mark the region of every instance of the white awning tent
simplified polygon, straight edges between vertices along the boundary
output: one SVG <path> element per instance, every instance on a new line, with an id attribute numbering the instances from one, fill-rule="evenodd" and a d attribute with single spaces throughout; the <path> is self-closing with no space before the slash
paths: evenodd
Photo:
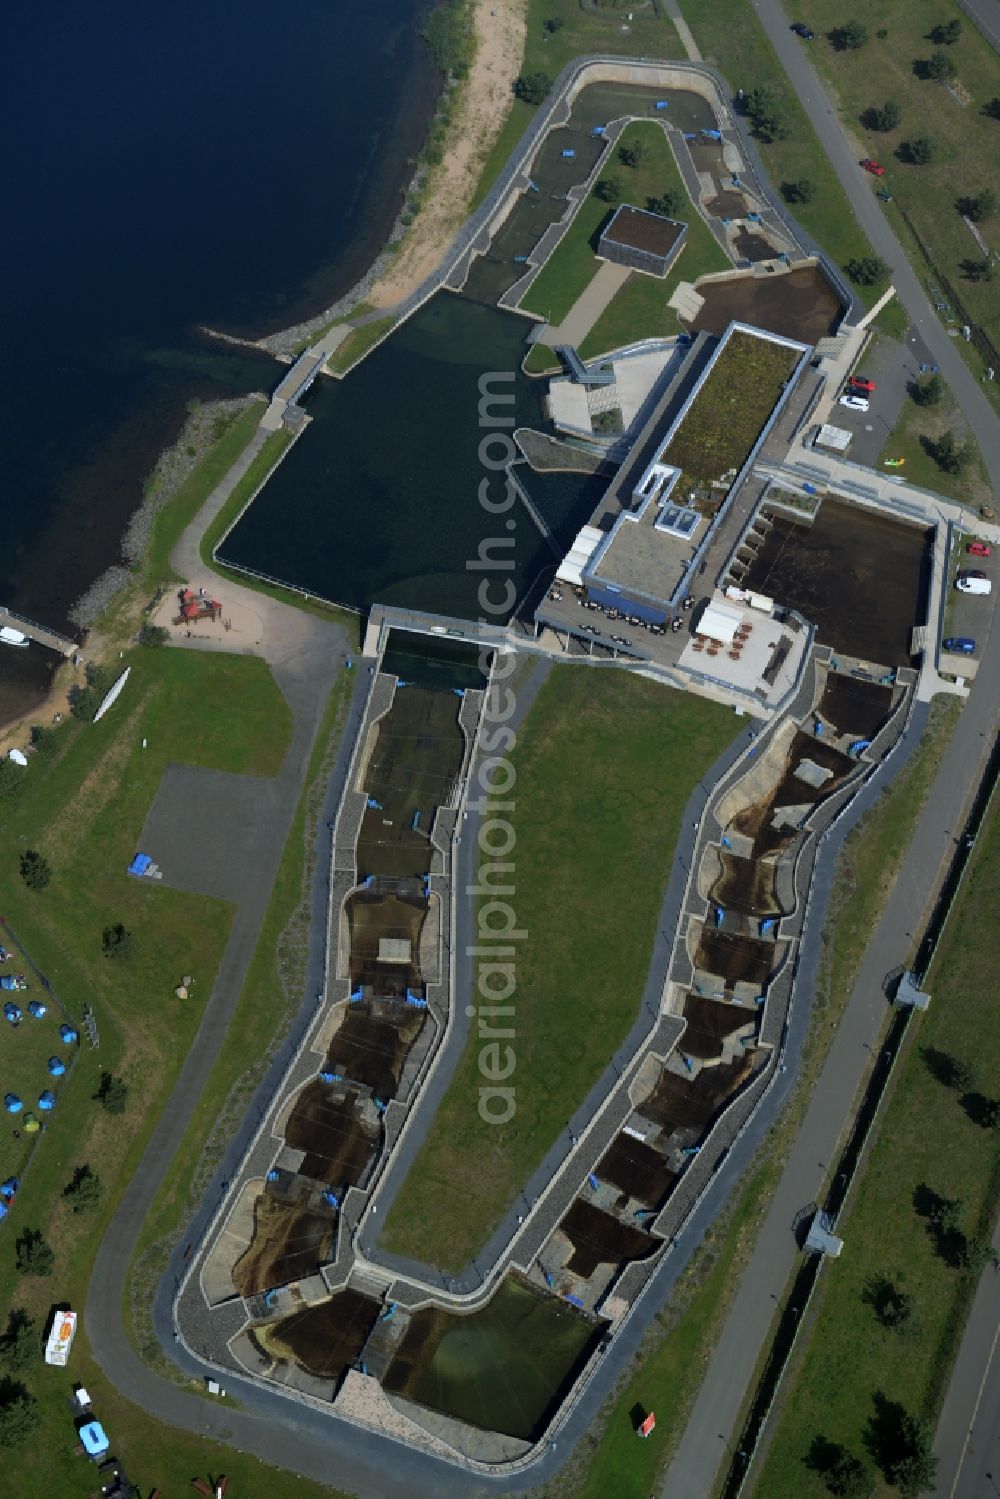
<path id="1" fill-rule="evenodd" d="M 576 586 L 581 586 L 583 570 L 591 560 L 598 546 L 605 539 L 605 533 L 599 529 L 586 524 L 579 532 L 570 551 L 559 566 L 556 573 L 556 579 Z"/>
<path id="2" fill-rule="evenodd" d="M 711 602 L 706 608 L 697 625 L 697 633 L 726 645 L 731 644 L 742 622 L 742 612 L 720 603 Z"/>

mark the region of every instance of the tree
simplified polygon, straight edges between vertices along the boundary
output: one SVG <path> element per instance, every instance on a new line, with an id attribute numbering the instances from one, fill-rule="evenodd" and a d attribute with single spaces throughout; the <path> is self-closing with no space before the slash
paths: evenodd
<path id="1" fill-rule="evenodd" d="M 521 75 L 516 81 L 514 87 L 515 95 L 524 102 L 536 106 L 542 103 L 552 88 L 552 78 L 545 72 L 540 70 L 527 74 Z"/>
<path id="2" fill-rule="evenodd" d="M 544 31 L 549 35 L 553 35 L 563 27 L 564 23 L 563 18 L 558 16 L 546 20 L 544 24 Z"/>
<path id="3" fill-rule="evenodd" d="M 959 1233 L 964 1206 L 961 1200 L 938 1197 L 931 1205 L 928 1216 L 930 1222 L 940 1236 L 949 1236 Z"/>
<path id="4" fill-rule="evenodd" d="M 901 120 L 902 112 L 898 102 L 889 99 L 883 105 L 872 108 L 866 112 L 865 122 L 872 128 L 882 132 L 888 132 L 897 128 Z"/>
<path id="5" fill-rule="evenodd" d="M 785 101 L 779 93 L 768 85 L 757 85 L 746 94 L 744 102 L 747 115 L 750 120 L 753 132 L 766 142 L 786 138 L 791 134 Z"/>
<path id="6" fill-rule="evenodd" d="M 857 50 L 864 46 L 869 39 L 869 30 L 860 20 L 849 20 L 835 30 L 832 34 L 835 46 L 842 50 Z"/>
<path id="7" fill-rule="evenodd" d="M 914 1299 L 886 1276 L 876 1276 L 868 1281 L 863 1292 L 863 1300 L 871 1307 L 882 1326 L 895 1331 L 902 1331 L 911 1320 L 914 1310 Z"/>
<path id="8" fill-rule="evenodd" d="M 966 462 L 966 450 L 951 430 L 942 433 L 941 437 L 929 443 L 929 450 L 932 457 L 942 471 L 951 474 L 958 474 Z"/>
<path id="9" fill-rule="evenodd" d="M 795 203 L 808 204 L 815 198 L 816 186 L 812 179 L 804 177 L 795 181 L 782 183 L 782 193 L 788 203 Z"/>
<path id="10" fill-rule="evenodd" d="M 39 891 L 43 890 L 49 883 L 51 879 L 51 867 L 43 855 L 34 849 L 25 849 L 20 857 L 19 864 L 20 875 L 27 888 Z"/>
<path id="11" fill-rule="evenodd" d="M 659 196 L 648 198 L 646 206 L 650 212 L 669 218 L 675 218 L 682 210 L 684 203 L 684 199 L 681 193 L 676 190 L 669 190 Z"/>
<path id="12" fill-rule="evenodd" d="M 995 273 L 994 264 L 988 259 L 967 259 L 962 262 L 962 269 L 967 279 L 979 283 L 985 283 L 993 280 Z"/>
<path id="13" fill-rule="evenodd" d="M 1000 120 L 1000 96 L 993 96 L 983 107 L 983 112 L 986 116 L 995 120 Z"/>
<path id="14" fill-rule="evenodd" d="M 102 949 L 105 957 L 118 960 L 127 960 L 134 951 L 135 941 L 133 933 L 119 921 L 104 928 L 102 935 Z"/>
<path id="15" fill-rule="evenodd" d="M 993 1248 L 988 1240 L 974 1236 L 964 1237 L 956 1252 L 956 1261 L 958 1268 L 976 1279 L 995 1256 Z"/>
<path id="16" fill-rule="evenodd" d="M 636 140 L 621 146 L 618 153 L 619 159 L 623 165 L 632 168 L 638 167 L 648 154 L 647 146 L 640 140 Z"/>
<path id="17" fill-rule="evenodd" d="M 944 394 L 944 383 L 939 374 L 931 374 L 917 380 L 912 387 L 912 397 L 916 404 L 925 407 L 937 406 L 942 401 Z"/>
<path id="18" fill-rule="evenodd" d="M 621 180 L 614 176 L 598 180 L 594 190 L 596 196 L 602 201 L 609 204 L 614 204 L 620 202 L 622 197 L 622 187 Z"/>
<path id="19" fill-rule="evenodd" d="M 914 1499 L 934 1486 L 938 1461 L 931 1451 L 931 1432 L 926 1422 L 908 1412 L 903 1414 L 900 1424 L 898 1453 L 886 1466 L 886 1477 L 898 1487 L 904 1499 Z"/>
<path id="20" fill-rule="evenodd" d="M 823 1474 L 824 1481 L 829 1491 L 839 1499 L 867 1499 L 873 1486 L 872 1473 L 857 1457 L 846 1449 L 840 1448 L 830 1465 Z"/>
<path id="21" fill-rule="evenodd" d="M 847 270 L 851 278 L 859 284 L 869 286 L 873 286 L 888 278 L 890 271 L 888 264 L 880 257 L 875 254 L 849 260 Z"/>
<path id="22" fill-rule="evenodd" d="M 16 1242 L 16 1267 L 22 1273 L 44 1277 L 50 1275 L 54 1266 L 54 1253 L 39 1230 L 25 1229 Z"/>
<path id="23" fill-rule="evenodd" d="M 163 646 L 169 641 L 169 631 L 164 627 L 154 625 L 145 621 L 140 627 L 137 637 L 138 645 L 145 647 L 159 648 Z"/>
<path id="24" fill-rule="evenodd" d="M 937 45 L 953 45 L 959 38 L 962 31 L 962 24 L 959 18 L 954 18 L 946 22 L 935 26 L 930 33 L 930 39 Z"/>
<path id="25" fill-rule="evenodd" d="M 927 77 L 933 80 L 944 81 L 953 77 L 956 72 L 955 64 L 947 54 L 939 50 L 934 52 L 925 64 L 925 72 Z"/>
<path id="26" fill-rule="evenodd" d="M 123 1079 L 103 1070 L 95 1097 L 102 1105 L 109 1114 L 118 1115 L 124 1112 L 128 1095 L 128 1088 Z"/>
<path id="27" fill-rule="evenodd" d="M 920 165 L 929 163 L 933 160 L 936 153 L 936 144 L 931 136 L 920 136 L 908 142 L 906 146 L 906 153 L 910 163 Z"/>
<path id="28" fill-rule="evenodd" d="M 29 1366 L 37 1357 L 39 1350 L 39 1342 L 36 1323 L 24 1309 L 13 1309 L 9 1315 L 7 1331 L 0 1341 L 0 1359 L 6 1367 L 16 1370 L 22 1370 Z"/>
<path id="29" fill-rule="evenodd" d="M 36 1401 L 22 1384 L 7 1381 L 4 1386 L 0 1408 L 0 1446 L 11 1447 L 23 1443 L 37 1428 L 41 1420 Z"/>
<path id="30" fill-rule="evenodd" d="M 99 1177 L 93 1173 L 87 1164 L 76 1169 L 73 1176 L 63 1192 L 63 1197 L 70 1203 L 74 1214 L 85 1213 L 97 1207 L 102 1195 L 102 1185 Z"/>
<path id="31" fill-rule="evenodd" d="M 966 217 L 975 223 L 990 218 L 996 210 L 997 200 L 995 192 L 988 188 L 973 196 L 961 198 L 958 202 L 959 211 Z"/>

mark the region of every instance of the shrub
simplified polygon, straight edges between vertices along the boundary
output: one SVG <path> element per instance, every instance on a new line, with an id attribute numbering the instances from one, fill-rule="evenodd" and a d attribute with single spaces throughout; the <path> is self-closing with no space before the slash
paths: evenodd
<path id="1" fill-rule="evenodd" d="M 95 1097 L 102 1105 L 108 1113 L 115 1115 L 122 1114 L 125 1109 L 129 1090 L 124 1080 L 106 1071 L 102 1071 L 100 1082 Z"/>
<path id="2" fill-rule="evenodd" d="M 791 134 L 785 101 L 779 93 L 768 85 L 757 85 L 745 96 L 744 105 L 754 133 L 765 141 L 785 139 Z"/>
<path id="3" fill-rule="evenodd" d="M 23 1385 L 7 1381 L 0 1397 L 0 1446 L 9 1447 L 21 1444 L 37 1429 L 41 1419 L 36 1401 Z"/>
<path id="4" fill-rule="evenodd" d="M 850 259 L 847 265 L 847 271 L 852 280 L 861 285 L 873 286 L 888 279 L 890 267 L 882 258 L 876 255 L 869 255 L 864 257 Z"/>
<path id="5" fill-rule="evenodd" d="M 159 626 L 146 622 L 142 624 L 138 632 L 137 640 L 140 646 L 155 648 L 161 647 L 166 644 L 169 639 L 169 632 L 165 627 Z"/>
<path id="6" fill-rule="evenodd" d="M 993 96 L 983 107 L 983 113 L 988 117 L 995 120 L 1000 120 L 1000 96 Z"/>
<path id="7" fill-rule="evenodd" d="M 18 766 L 8 758 L 4 757 L 0 761 L 0 799 L 16 795 L 21 789 L 23 782 L 23 768 Z"/>
<path id="8" fill-rule="evenodd" d="M 0 1342 L 0 1359 L 6 1367 L 16 1370 L 22 1370 L 28 1367 L 37 1357 L 39 1350 L 39 1342 L 36 1322 L 22 1308 L 10 1311 L 7 1330 Z"/>
<path id="9" fill-rule="evenodd" d="M 104 927 L 102 935 L 102 948 L 104 957 L 117 960 L 127 960 L 134 952 L 135 941 L 133 933 L 120 922 Z"/>
<path id="10" fill-rule="evenodd" d="M 54 1266 L 54 1253 L 39 1230 L 25 1229 L 16 1242 L 16 1265 L 19 1272 L 44 1277 L 50 1275 Z"/>
<path id="11" fill-rule="evenodd" d="M 537 106 L 542 103 L 552 88 L 552 80 L 546 72 L 540 70 L 527 74 L 522 75 L 515 81 L 514 92 L 517 97 L 528 104 Z"/>
<path id="12" fill-rule="evenodd" d="M 810 178 L 802 178 L 792 182 L 784 182 L 781 189 L 785 200 L 790 203 L 808 204 L 814 199 L 816 191 L 815 183 Z"/>
<path id="13" fill-rule="evenodd" d="M 612 176 L 598 180 L 594 190 L 595 194 L 601 201 L 611 204 L 620 203 L 622 196 L 622 185 L 619 178 Z"/>
<path id="14" fill-rule="evenodd" d="M 931 374 L 916 381 L 912 389 L 912 396 L 917 405 L 928 407 L 938 405 L 942 401 L 944 393 L 944 383 L 939 374 Z"/>
<path id="15" fill-rule="evenodd" d="M 948 431 L 936 440 L 930 440 L 927 445 L 929 453 L 942 471 L 951 474 L 958 474 L 965 464 L 967 456 L 965 449 L 952 431 Z"/>
<path id="16" fill-rule="evenodd" d="M 942 81 L 952 78 L 956 72 L 955 64 L 947 54 L 941 51 L 935 51 L 923 66 L 927 78 Z"/>
<path id="17" fill-rule="evenodd" d="M 637 140 L 619 148 L 618 156 L 623 165 L 633 168 L 638 167 L 648 154 L 647 146 L 641 141 Z"/>
<path id="18" fill-rule="evenodd" d="M 33 849 L 27 849 L 20 855 L 19 868 L 21 878 L 27 887 L 40 892 L 50 883 L 52 870 L 48 862 L 42 854 Z"/>
<path id="19" fill-rule="evenodd" d="M 973 196 L 960 198 L 957 205 L 961 213 L 973 222 L 979 222 L 989 218 L 995 213 L 997 200 L 995 192 L 988 188 Z"/>
<path id="20" fill-rule="evenodd" d="M 864 46 L 869 39 L 868 28 L 858 20 L 850 20 L 834 30 L 832 37 L 835 46 L 841 50 L 857 50 Z"/>
<path id="21" fill-rule="evenodd" d="M 901 120 L 902 112 L 900 107 L 896 101 L 888 100 L 881 106 L 874 107 L 867 112 L 865 122 L 872 128 L 883 133 L 891 131 L 897 128 Z"/>
<path id="22" fill-rule="evenodd" d="M 959 38 L 962 31 L 962 24 L 959 18 L 954 18 L 946 22 L 935 26 L 930 33 L 930 39 L 937 45 L 953 45 Z"/>
<path id="23" fill-rule="evenodd" d="M 909 161 L 914 164 L 926 164 L 932 161 L 936 153 L 936 144 L 930 136 L 920 136 L 907 143 L 906 152 Z"/>
<path id="24" fill-rule="evenodd" d="M 56 745 L 57 737 L 54 729 L 50 727 L 36 724 L 31 726 L 30 735 L 30 742 L 33 748 L 40 754 L 50 753 Z"/>
<path id="25" fill-rule="evenodd" d="M 102 1194 L 102 1185 L 99 1177 L 93 1173 L 87 1164 L 77 1168 L 62 1195 L 71 1206 L 75 1215 L 93 1210 L 99 1204 Z"/>
<path id="26" fill-rule="evenodd" d="M 668 218 L 676 218 L 684 206 L 684 197 L 678 190 L 669 190 L 660 196 L 648 198 L 646 205 L 649 211 Z"/>

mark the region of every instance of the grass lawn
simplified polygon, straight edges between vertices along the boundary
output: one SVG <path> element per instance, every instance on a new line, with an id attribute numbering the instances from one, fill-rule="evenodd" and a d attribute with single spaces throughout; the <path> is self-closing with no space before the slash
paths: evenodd
<path id="1" fill-rule="evenodd" d="M 269 435 L 221 510 L 203 534 L 200 545 L 202 560 L 207 565 L 212 566 L 214 549 L 255 492 L 261 486 L 293 441 L 293 435 L 283 427 Z"/>
<path id="2" fill-rule="evenodd" d="M 641 338 L 675 334 L 682 330 L 676 312 L 667 304 L 680 281 L 695 282 L 700 276 L 732 269 L 731 263 L 692 204 L 687 213 L 688 235 L 679 256 L 664 279 L 633 271 L 582 342 L 579 351 L 583 358 L 593 358 Z M 671 152 L 662 177 L 663 189 L 686 189 Z"/>
<path id="3" fill-rule="evenodd" d="M 6 916 L 75 1015 L 92 1002 L 100 1025 L 100 1050 L 85 1047 L 63 1089 L 5 1232 L 0 1260 L 0 1324 L 12 1303 L 26 1308 L 41 1321 L 57 1299 L 82 1307 L 93 1254 L 118 1197 L 138 1161 L 191 1042 L 230 928 L 228 905 L 137 881 L 124 874 L 164 767 L 171 759 L 244 774 L 273 775 L 286 749 L 290 725 L 288 710 L 265 664 L 253 658 L 156 650 L 132 653 L 133 674 L 117 706 L 96 726 L 70 721 L 58 732 L 54 749 L 33 759 L 22 793 L 0 807 L 0 867 Z M 160 1426 L 130 1406 L 107 1385 L 89 1358 L 84 1328 L 67 1372 L 36 1364 L 23 1378 L 42 1405 L 43 1425 L 29 1446 L 18 1452 L 20 1492 L 84 1496 L 93 1491 L 94 1471 L 71 1453 L 75 1440 L 64 1401 L 73 1378 L 86 1382 L 134 1480 L 178 1493 L 198 1471 L 225 1471 L 249 1484 L 261 1468 Z M 25 1227 L 40 1228 L 55 1252 L 55 1272 L 45 1280 L 17 1275 L 14 1240 Z M 87 1164 L 100 1178 L 104 1194 L 96 1211 L 75 1217 L 61 1196 L 76 1167 Z M 17 876 L 17 855 L 24 846 L 38 847 L 53 865 L 53 880 L 44 892 L 29 892 Z M 124 1115 L 111 1116 L 92 1101 L 102 1068 L 125 1078 L 130 1090 Z M 119 919 L 136 934 L 136 950 L 128 961 L 110 962 L 101 955 L 101 930 Z M 318 1494 L 299 1480 L 273 1479 L 269 1494 Z M 179 1002 L 172 993 L 183 972 L 195 975 L 191 999 Z"/>
<path id="4" fill-rule="evenodd" d="M 64 1019 L 63 1013 L 44 991 L 25 954 L 12 933 L 0 919 L 0 944 L 10 956 L 0 967 L 0 975 L 24 974 L 29 988 L 20 992 L 0 992 L 0 1004 L 15 1003 L 21 1010 L 24 1018 L 17 1027 L 4 1020 L 0 1032 L 0 1095 L 14 1094 L 22 1100 L 23 1112 L 14 1115 L 4 1114 L 3 1145 L 0 1157 L 0 1180 L 12 1175 L 20 1176 L 34 1145 L 44 1147 L 45 1136 L 24 1131 L 24 1118 L 29 1112 L 44 1123 L 46 1115 L 36 1107 L 39 1094 L 47 1089 L 55 1093 L 58 1101 L 66 1078 L 51 1077 L 47 1068 L 48 1058 L 57 1055 L 69 1068 L 77 1047 L 64 1045 L 59 1036 L 59 1028 Z M 47 1005 L 47 1014 L 38 1020 L 28 1013 L 28 1002 L 36 1000 Z"/>
<path id="5" fill-rule="evenodd" d="M 335 687 L 313 750 L 305 785 L 288 838 L 270 903 L 231 1029 L 241 1037 L 240 1047 L 226 1048 L 217 1063 L 139 1239 L 130 1275 L 134 1340 L 145 1358 L 157 1364 L 163 1357 L 148 1331 L 144 1315 L 161 1265 L 184 1218 L 189 1215 L 201 1184 L 210 1176 L 266 1066 L 276 1039 L 300 1004 L 310 912 L 309 895 L 310 852 L 315 831 L 315 799 L 322 796 L 339 743 L 355 677 L 345 671 Z"/>
<path id="6" fill-rule="evenodd" d="M 592 192 L 580 205 L 563 238 L 520 303 L 552 323 L 560 323 L 593 278 L 600 266 L 595 254 L 600 234 L 619 205 L 606 203 Z M 623 202 L 645 209 L 648 198 L 660 196 L 669 189 L 684 188 L 665 131 L 656 121 L 635 121 L 624 131 L 617 147 L 601 173 L 602 178 L 615 177 L 621 182 Z M 636 167 L 625 166 L 618 158 L 618 150 L 640 144 L 647 153 Z M 690 218 L 694 213 L 693 207 L 681 217 Z"/>
<path id="7" fill-rule="evenodd" d="M 558 372 L 561 368 L 560 361 L 551 348 L 542 343 L 536 343 L 531 349 L 523 362 L 523 368 L 527 374 L 540 375 Z"/>
<path id="8" fill-rule="evenodd" d="M 871 250 L 818 138 L 803 111 L 766 36 L 746 0 L 683 0 L 683 12 L 706 61 L 718 65 L 734 93 L 741 87 L 747 90 L 765 81 L 783 97 L 791 127 L 790 139 L 758 144 L 775 187 L 809 177 L 818 188 L 811 204 L 794 204 L 792 213 L 841 268 L 850 260 L 868 254 Z M 856 288 L 865 305 L 872 305 L 884 288 Z M 809 20 L 809 15 L 796 11 L 795 19 Z M 829 13 L 823 12 L 822 25 L 829 23 Z M 853 60 L 858 54 L 848 52 L 847 57 Z M 818 3 L 804 8 L 818 10 Z"/>
<path id="9" fill-rule="evenodd" d="M 566 63 L 581 55 L 604 54 L 680 58 L 685 55 L 672 22 L 665 14 L 665 7 L 659 3 L 656 16 L 651 11 L 626 23 L 620 10 L 585 10 L 578 0 L 528 0 L 525 47 L 521 73 L 546 72 L 553 81 Z M 474 209 L 485 198 L 532 119 L 535 109 L 512 96 L 510 113 L 499 136 L 484 161 L 470 209 Z M 558 25 L 554 33 L 546 32 L 545 23 L 553 21 Z"/>
<path id="10" fill-rule="evenodd" d="M 364 356 L 398 320 L 393 316 L 388 316 L 352 329 L 326 362 L 326 366 L 329 370 L 340 373 L 344 373 Z"/>
<path id="11" fill-rule="evenodd" d="M 904 457 L 906 461 L 902 473 L 908 481 L 977 508 L 982 504 L 992 504 L 992 492 L 982 455 L 950 390 L 946 390 L 944 398 L 938 406 L 922 407 L 910 398 L 905 402 L 899 419 L 879 456 L 879 465 L 888 457 Z M 942 470 L 923 444 L 938 439 L 949 429 L 967 445 L 968 458 L 959 475 L 950 474 Z"/>
<path id="12" fill-rule="evenodd" d="M 729 743 L 739 726 L 729 710 L 706 700 L 671 692 L 632 675 L 557 667 L 529 712 L 512 757 L 517 776 L 516 906 L 518 923 L 529 935 L 518 949 L 516 998 L 516 1114 L 508 1126 L 487 1125 L 479 1114 L 479 1042 L 472 1038 L 441 1104 L 431 1131 L 388 1216 L 384 1245 L 449 1270 L 458 1270 L 481 1247 L 518 1189 L 562 1131 L 638 1014 L 653 937 L 684 806 L 699 777 Z"/>
<path id="13" fill-rule="evenodd" d="M 965 262 L 983 260 L 983 254 L 956 207 L 957 200 L 989 188 L 1000 194 L 1000 121 L 984 116 L 983 107 L 1000 92 L 996 53 L 951 0 L 885 0 L 872 20 L 870 40 L 858 50 L 838 52 L 826 36 L 832 25 L 846 17 L 832 14 L 823 0 L 803 0 L 795 16 L 817 29 L 810 55 L 839 98 L 843 122 L 859 141 L 859 154 L 874 156 L 886 167 L 895 203 L 886 211 L 896 226 L 896 206 L 905 208 L 940 271 L 949 279 L 971 316 L 995 343 L 1000 345 L 1000 301 L 994 283 L 974 283 L 964 272 Z M 928 36 L 935 26 L 959 18 L 963 29 L 957 43 L 944 49 L 969 100 L 965 106 L 941 83 L 920 77 L 920 65 L 937 49 Z M 862 122 L 867 109 L 893 99 L 903 111 L 899 128 L 887 133 L 873 131 Z M 933 161 L 915 166 L 908 161 L 905 143 L 920 136 L 931 136 L 937 148 Z M 979 225 L 989 246 L 1000 249 L 1000 235 L 995 217 Z M 876 25 L 887 33 L 883 39 L 874 34 Z"/>
<path id="14" fill-rule="evenodd" d="M 978 1088 L 993 1096 L 1000 1071 L 1000 1035 L 993 1021 L 995 985 L 1000 981 L 1000 960 L 989 924 L 981 918 L 1000 898 L 1000 821 L 994 808 L 930 973 L 931 1009 L 915 1020 L 872 1154 L 851 1207 L 838 1226 L 848 1250 L 825 1269 L 818 1292 L 817 1315 L 798 1368 L 783 1395 L 781 1420 L 756 1490 L 770 1499 L 823 1499 L 827 1486 L 805 1464 L 812 1441 L 819 1435 L 863 1457 L 878 1393 L 933 1421 L 939 1407 L 976 1280 L 947 1263 L 915 1204 L 926 1190 L 961 1202 L 961 1230 L 968 1236 L 990 1235 L 1000 1200 L 1000 1164 L 995 1133 L 974 1122 Z M 865 1301 L 866 1286 L 882 1275 L 913 1298 L 914 1310 L 906 1332 L 885 1329 Z M 976 1077 L 967 1092 L 939 1081 L 941 1054 L 969 1066 Z M 880 1480 L 877 1493 L 889 1491 Z"/>

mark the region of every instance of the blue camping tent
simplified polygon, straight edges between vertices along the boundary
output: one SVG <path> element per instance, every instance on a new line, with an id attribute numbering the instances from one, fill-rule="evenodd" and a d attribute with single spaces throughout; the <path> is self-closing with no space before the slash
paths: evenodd
<path id="1" fill-rule="evenodd" d="M 54 1094 L 49 1090 L 44 1090 L 39 1096 L 37 1105 L 39 1109 L 46 1111 L 51 1110 L 55 1105 L 56 1099 Z"/>
<path id="2" fill-rule="evenodd" d="M 75 1042 L 78 1038 L 78 1033 L 74 1028 L 67 1024 L 62 1024 L 59 1031 L 60 1038 L 63 1043 L 68 1044 Z"/>
<path id="3" fill-rule="evenodd" d="M 3 1009 L 4 1018 L 14 1025 L 18 1025 L 23 1017 L 22 1012 L 19 1006 L 12 1002 L 6 1002 Z"/>
<path id="4" fill-rule="evenodd" d="M 5 1095 L 4 1104 L 6 1111 L 10 1114 L 14 1114 L 20 1112 L 23 1107 L 23 1101 L 15 1094 L 9 1093 Z"/>
<path id="5" fill-rule="evenodd" d="M 62 1076 L 66 1070 L 65 1064 L 58 1056 L 53 1056 L 48 1059 L 47 1067 L 49 1074 L 54 1077 Z"/>
<path id="6" fill-rule="evenodd" d="M 0 1202 L 0 1219 L 4 1218 L 7 1214 L 8 1210 L 1 1200 Z"/>
<path id="7" fill-rule="evenodd" d="M 140 852 L 135 855 L 131 863 L 128 867 L 128 873 L 140 877 L 145 875 L 152 861 L 151 856 L 145 854 Z"/>
<path id="8" fill-rule="evenodd" d="M 12 975 L 4 975 L 0 977 L 0 989 L 11 991 L 16 991 L 27 986 L 16 976 Z"/>
<path id="9" fill-rule="evenodd" d="M 0 1197 L 9 1197 L 15 1195 L 18 1190 L 20 1185 L 19 1180 L 16 1176 L 11 1176 L 4 1181 L 0 1186 Z"/>
<path id="10" fill-rule="evenodd" d="M 92 1458 L 102 1457 L 109 1449 L 109 1440 L 100 1423 L 96 1421 L 91 1421 L 79 1427 L 79 1435 L 87 1455 Z"/>
<path id="11" fill-rule="evenodd" d="M 38 1000 L 31 1000 L 28 1005 L 28 1013 L 34 1018 L 39 1019 L 43 1018 L 47 1013 L 47 1006 Z"/>

